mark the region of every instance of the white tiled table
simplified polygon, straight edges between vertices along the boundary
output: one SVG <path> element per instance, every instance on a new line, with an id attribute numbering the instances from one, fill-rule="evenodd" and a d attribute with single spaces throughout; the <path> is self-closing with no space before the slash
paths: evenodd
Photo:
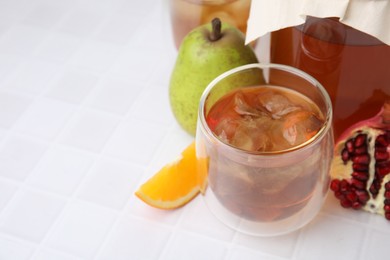
<path id="1" fill-rule="evenodd" d="M 269 259 L 387 259 L 389 254 L 390 223 L 378 216 L 340 208 L 333 197 L 328 198 L 322 211 L 314 221 L 300 231 L 285 236 L 270 238 L 256 238 L 234 232 L 217 221 L 205 207 L 202 198 L 198 197 L 183 208 L 173 211 L 162 211 L 154 209 L 141 202 L 133 195 L 136 188 L 163 165 L 175 158 L 193 139 L 180 129 L 171 114 L 168 101 L 168 80 L 177 54 L 172 47 L 162 1 L 96 0 L 0 0 L 0 260 L 38 259 L 53 260 L 100 259 L 208 259 L 216 260 Z"/>

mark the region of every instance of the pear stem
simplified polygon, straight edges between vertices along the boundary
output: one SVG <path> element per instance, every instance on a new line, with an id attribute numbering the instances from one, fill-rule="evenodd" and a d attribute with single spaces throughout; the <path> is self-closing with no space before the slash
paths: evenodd
<path id="1" fill-rule="evenodd" d="M 212 30 L 209 38 L 211 41 L 215 41 L 219 40 L 222 36 L 221 31 L 221 20 L 218 18 L 214 18 L 211 23 L 212 23 Z"/>

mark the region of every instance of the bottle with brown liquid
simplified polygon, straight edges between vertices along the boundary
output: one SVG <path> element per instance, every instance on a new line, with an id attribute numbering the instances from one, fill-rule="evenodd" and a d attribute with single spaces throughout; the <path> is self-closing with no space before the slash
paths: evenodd
<path id="1" fill-rule="evenodd" d="M 304 24 L 279 30 L 271 33 L 271 42 L 270 59 L 272 63 L 278 63 L 293 66 L 306 72 L 318 80 L 327 90 L 331 98 L 334 111 L 334 129 L 336 138 L 347 128 L 358 121 L 372 117 L 378 112 L 386 99 L 390 98 L 390 47 L 376 38 L 339 22 L 338 18 L 322 18 L 308 17 Z"/>

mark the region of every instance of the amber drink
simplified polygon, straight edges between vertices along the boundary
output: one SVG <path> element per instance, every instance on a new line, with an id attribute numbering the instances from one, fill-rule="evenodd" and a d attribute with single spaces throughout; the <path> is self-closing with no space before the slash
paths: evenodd
<path id="1" fill-rule="evenodd" d="M 295 230 L 310 221 L 320 209 L 327 190 L 329 179 L 329 167 L 332 156 L 333 138 L 331 125 L 332 111 L 329 97 L 320 84 L 307 74 L 289 67 L 272 64 L 267 65 L 252 64 L 237 68 L 222 75 L 211 83 L 202 96 L 199 117 L 197 135 L 197 149 L 198 157 L 207 157 L 209 162 L 208 179 L 208 188 L 204 197 L 211 211 L 226 224 L 240 231 L 250 234 L 268 236 L 286 233 Z M 253 76 L 256 72 L 263 82 L 259 85 L 250 85 L 245 79 L 249 71 Z M 230 82 L 235 82 L 236 86 L 226 86 Z"/>

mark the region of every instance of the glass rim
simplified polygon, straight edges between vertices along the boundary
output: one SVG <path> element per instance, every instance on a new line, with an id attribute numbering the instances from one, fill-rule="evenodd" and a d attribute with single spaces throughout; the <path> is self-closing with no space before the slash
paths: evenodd
<path id="1" fill-rule="evenodd" d="M 293 151 L 299 150 L 302 151 L 308 149 L 313 146 L 325 137 L 332 125 L 333 115 L 332 103 L 329 95 L 325 88 L 314 77 L 303 71 L 291 66 L 273 63 L 252 63 L 250 64 L 242 65 L 224 72 L 212 80 L 207 86 L 203 92 L 200 99 L 198 111 L 198 120 L 205 136 L 215 142 L 225 147 L 232 152 L 241 154 L 244 153 L 249 155 L 262 156 L 279 155 L 288 154 Z M 224 142 L 213 133 L 207 124 L 204 111 L 205 109 L 205 104 L 211 90 L 218 82 L 231 75 L 238 72 L 253 68 L 266 69 L 268 68 L 273 69 L 277 69 L 295 74 L 296 75 L 305 79 L 318 89 L 322 96 L 326 105 L 327 105 L 324 123 L 321 128 L 316 134 L 306 141 L 296 146 L 287 149 L 276 151 L 250 151 L 238 148 L 229 144 Z"/>

